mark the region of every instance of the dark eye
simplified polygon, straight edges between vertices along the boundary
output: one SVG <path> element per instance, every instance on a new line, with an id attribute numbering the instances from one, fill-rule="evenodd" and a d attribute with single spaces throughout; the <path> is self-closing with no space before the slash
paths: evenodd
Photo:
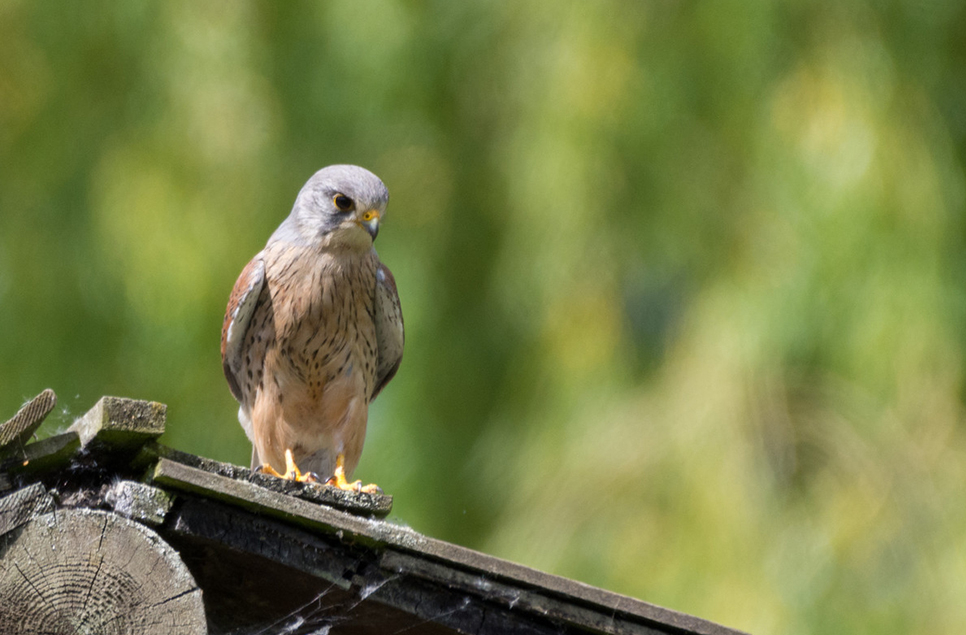
<path id="1" fill-rule="evenodd" d="M 336 194 L 333 199 L 335 205 L 339 211 L 346 212 L 352 209 L 353 205 L 352 199 L 342 194 Z"/>

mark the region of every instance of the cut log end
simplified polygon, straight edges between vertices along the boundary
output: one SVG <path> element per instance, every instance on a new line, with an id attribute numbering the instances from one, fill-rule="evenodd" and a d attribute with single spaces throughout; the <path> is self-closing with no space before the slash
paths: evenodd
<path id="1" fill-rule="evenodd" d="M 0 633 L 99 633 L 152 635 L 206 632 L 206 622 L 200 589 L 176 552 L 150 529 L 112 513 L 74 508 L 43 514 L 0 537 Z"/>

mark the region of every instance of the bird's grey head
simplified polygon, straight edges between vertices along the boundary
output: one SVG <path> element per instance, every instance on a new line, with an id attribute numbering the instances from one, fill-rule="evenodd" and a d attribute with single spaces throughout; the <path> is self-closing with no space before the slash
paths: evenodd
<path id="1" fill-rule="evenodd" d="M 376 236 L 388 202 L 388 190 L 377 176 L 364 168 L 352 165 L 333 165 L 319 170 L 304 185 L 298 195 L 290 215 L 276 233 L 278 238 L 328 245 L 368 250 Z"/>

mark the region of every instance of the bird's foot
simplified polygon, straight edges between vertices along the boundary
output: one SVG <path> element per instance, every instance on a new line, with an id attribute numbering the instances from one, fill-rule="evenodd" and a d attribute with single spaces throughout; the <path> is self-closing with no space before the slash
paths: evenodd
<path id="1" fill-rule="evenodd" d="M 267 474 L 279 478 L 285 478 L 284 475 L 278 472 L 268 463 L 264 463 L 256 468 L 254 471 L 261 474 Z"/>
<path id="2" fill-rule="evenodd" d="M 382 489 L 374 484 L 370 484 L 363 486 L 360 480 L 349 483 L 345 476 L 344 465 L 345 457 L 341 453 L 337 455 L 337 463 L 334 475 L 326 481 L 327 485 L 333 486 L 345 491 L 353 492 L 357 493 L 362 492 L 372 494 L 382 493 Z"/>
<path id="3" fill-rule="evenodd" d="M 313 472 L 301 472 L 298 468 L 294 461 L 293 455 L 291 449 L 286 449 L 285 453 L 286 463 L 286 470 L 285 474 L 281 474 L 274 469 L 270 464 L 266 463 L 259 468 L 260 472 L 288 480 L 300 482 L 309 482 L 318 483 L 322 480 Z"/>
<path id="4" fill-rule="evenodd" d="M 304 473 L 300 471 L 294 461 L 293 455 L 291 449 L 286 449 L 285 453 L 286 463 L 286 473 L 284 477 L 289 480 L 293 480 L 299 482 L 320 482 L 319 477 L 313 472 L 306 472 Z"/>

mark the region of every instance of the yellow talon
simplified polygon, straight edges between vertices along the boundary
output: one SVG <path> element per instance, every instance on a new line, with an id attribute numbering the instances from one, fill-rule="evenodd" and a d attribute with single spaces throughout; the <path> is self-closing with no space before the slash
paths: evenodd
<path id="1" fill-rule="evenodd" d="M 286 469 L 285 478 L 291 480 L 299 480 L 302 475 L 294 461 L 293 453 L 290 449 L 286 449 L 285 453 L 286 465 Z"/>
<path id="2" fill-rule="evenodd" d="M 279 473 L 268 463 L 263 464 L 261 468 L 262 472 L 276 477 L 299 482 L 317 482 L 318 480 L 312 472 L 303 474 L 296 465 L 291 449 L 285 449 L 286 471 L 284 475 Z"/>
<path id="3" fill-rule="evenodd" d="M 259 469 L 260 473 L 266 474 L 280 478 L 285 478 L 283 474 L 278 473 L 269 463 L 263 463 Z"/>
<path id="4" fill-rule="evenodd" d="M 346 478 L 344 468 L 345 458 L 344 454 L 340 453 L 337 456 L 337 461 L 334 475 L 326 481 L 326 484 L 336 487 L 344 491 L 360 492 L 364 492 L 372 494 L 382 492 L 381 488 L 374 484 L 363 486 L 360 480 L 349 483 Z"/>

